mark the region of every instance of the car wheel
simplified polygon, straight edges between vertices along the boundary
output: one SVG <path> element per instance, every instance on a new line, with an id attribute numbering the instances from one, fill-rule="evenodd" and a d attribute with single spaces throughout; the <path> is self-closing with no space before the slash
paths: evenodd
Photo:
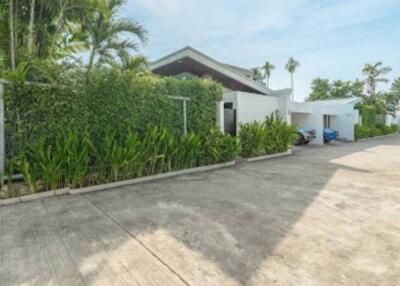
<path id="1" fill-rule="evenodd" d="M 303 136 L 304 135 L 298 134 L 298 136 L 295 142 L 294 141 L 294 145 L 298 145 L 296 146 L 303 145 L 305 141 L 305 140 Z"/>

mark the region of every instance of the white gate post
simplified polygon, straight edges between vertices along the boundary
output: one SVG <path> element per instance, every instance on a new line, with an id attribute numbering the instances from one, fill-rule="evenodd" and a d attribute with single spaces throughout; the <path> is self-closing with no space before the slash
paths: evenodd
<path id="1" fill-rule="evenodd" d="M 5 82 L 4 82 L 0 80 L 0 169 L 1 183 L 3 183 L 3 178 L 5 170 L 5 134 L 4 109 L 4 96 Z"/>
<path id="2" fill-rule="evenodd" d="M 217 126 L 223 134 L 224 132 L 224 101 L 221 101 L 216 103 L 217 107 L 216 116 L 217 122 Z"/>
<path id="3" fill-rule="evenodd" d="M 184 128 L 184 135 L 187 135 L 187 99 L 185 99 L 187 98 L 183 99 L 183 112 Z"/>

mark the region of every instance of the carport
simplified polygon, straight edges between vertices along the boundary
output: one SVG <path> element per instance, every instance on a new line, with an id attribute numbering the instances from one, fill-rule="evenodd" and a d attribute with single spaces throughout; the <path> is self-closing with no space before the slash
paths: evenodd
<path id="1" fill-rule="evenodd" d="M 289 112 L 291 116 L 291 123 L 300 127 L 310 129 L 314 129 L 316 132 L 316 137 L 313 144 L 324 145 L 323 132 L 324 128 L 330 128 L 339 132 L 339 139 L 341 140 L 350 142 L 355 141 L 354 126 L 359 120 L 359 112 L 353 108 L 360 100 L 359 98 L 347 98 L 347 99 L 306 102 L 291 102 L 289 108 Z"/>

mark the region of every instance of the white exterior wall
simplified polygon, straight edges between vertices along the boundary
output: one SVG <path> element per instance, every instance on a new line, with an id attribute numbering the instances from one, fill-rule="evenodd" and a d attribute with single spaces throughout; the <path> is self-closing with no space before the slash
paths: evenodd
<path id="1" fill-rule="evenodd" d="M 242 92 L 225 92 L 224 95 L 224 102 L 226 103 L 230 102 L 233 103 L 233 108 L 236 109 L 237 128 L 237 132 L 240 133 L 240 125 L 242 124 L 254 122 L 254 121 L 263 122 L 267 116 L 277 111 L 283 116 L 288 113 L 287 110 L 282 108 L 281 98 L 274 96 L 270 96 L 258 94 Z"/>
<path id="2" fill-rule="evenodd" d="M 309 129 L 315 129 L 317 138 L 312 142 L 321 145 L 323 144 L 323 115 L 331 115 L 331 128 L 339 132 L 339 139 L 350 141 L 355 141 L 354 126 L 359 120 L 359 114 L 357 110 L 354 110 L 354 104 L 350 103 L 351 104 L 331 104 L 328 102 L 306 102 L 308 103 L 291 102 L 290 107 L 292 124 Z"/>
<path id="3" fill-rule="evenodd" d="M 355 136 L 354 129 L 355 124 L 357 124 L 359 120 L 359 115 L 358 111 L 354 109 L 353 105 L 347 104 L 342 106 L 337 106 L 337 115 L 331 116 L 331 128 L 335 130 L 339 131 L 339 139 L 350 141 L 355 141 Z"/>
<path id="4" fill-rule="evenodd" d="M 240 123 L 250 123 L 256 121 L 263 122 L 267 116 L 277 111 L 281 114 L 283 113 L 280 109 L 279 99 L 277 97 L 262 95 L 240 92 L 238 94 L 238 101 L 237 118 Z"/>

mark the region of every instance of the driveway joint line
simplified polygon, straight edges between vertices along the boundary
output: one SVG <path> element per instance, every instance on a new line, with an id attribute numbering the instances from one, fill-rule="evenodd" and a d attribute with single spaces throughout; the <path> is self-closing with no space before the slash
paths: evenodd
<path id="1" fill-rule="evenodd" d="M 119 227 L 126 233 L 131 237 L 137 241 L 145 250 L 163 265 L 174 275 L 186 285 L 191 286 L 185 279 L 170 266 L 164 261 L 154 252 L 140 240 L 126 228 L 114 218 L 106 212 L 101 208 L 96 205 L 89 199 L 87 194 L 81 194 L 82 198 L 83 197 L 95 208 L 108 218 Z"/>

